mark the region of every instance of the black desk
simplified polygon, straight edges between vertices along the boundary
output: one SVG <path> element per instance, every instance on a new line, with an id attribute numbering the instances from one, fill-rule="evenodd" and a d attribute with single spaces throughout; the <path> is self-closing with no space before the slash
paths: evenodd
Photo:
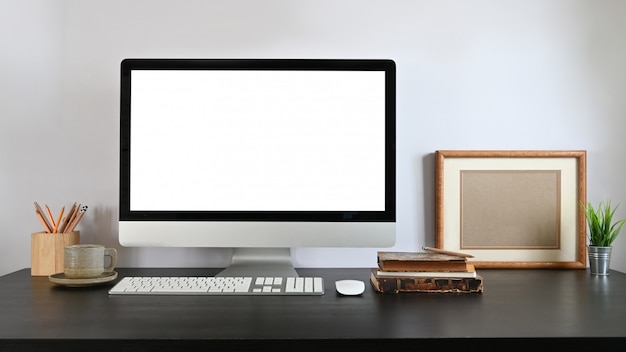
<path id="1" fill-rule="evenodd" d="M 556 347 L 580 346 L 581 342 L 592 342 L 594 346 L 626 341 L 626 274 L 614 271 L 607 277 L 594 277 L 584 270 L 479 270 L 485 281 L 483 294 L 376 294 L 369 284 L 369 269 L 298 269 L 301 275 L 324 277 L 326 294 L 322 296 L 284 296 L 278 297 L 256 296 L 109 296 L 107 292 L 112 284 L 92 287 L 70 288 L 54 285 L 45 277 L 31 277 L 29 268 L 0 277 L 0 351 L 52 350 L 137 351 L 177 350 L 181 347 L 211 347 L 225 349 L 232 347 L 256 349 L 268 346 L 280 348 L 310 348 L 317 345 L 326 350 L 345 348 L 349 350 L 387 350 L 408 347 L 412 350 L 435 344 L 439 348 L 449 345 L 484 348 L 490 345 L 501 345 L 505 347 L 536 347 L 538 342 Z M 218 270 L 204 269 L 118 269 L 119 276 L 213 275 Z M 342 278 L 356 278 L 368 282 L 366 294 L 356 297 L 341 297 L 334 292 L 334 281 Z"/>

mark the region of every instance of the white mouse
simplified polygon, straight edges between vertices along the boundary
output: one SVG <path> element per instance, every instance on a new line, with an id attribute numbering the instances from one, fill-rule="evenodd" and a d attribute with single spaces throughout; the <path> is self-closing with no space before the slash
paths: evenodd
<path id="1" fill-rule="evenodd" d="M 338 293 L 342 295 L 358 295 L 362 294 L 365 290 L 365 285 L 363 281 L 357 280 L 347 279 L 335 281 L 335 286 Z"/>

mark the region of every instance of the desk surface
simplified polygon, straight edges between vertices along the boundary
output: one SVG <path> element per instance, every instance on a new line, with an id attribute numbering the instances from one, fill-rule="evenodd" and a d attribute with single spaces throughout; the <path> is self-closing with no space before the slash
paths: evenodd
<path id="1" fill-rule="evenodd" d="M 59 286 L 50 282 L 47 277 L 31 277 L 29 268 L 0 277 L 0 350 L 7 351 L 45 346 L 67 351 L 93 341 L 90 351 L 143 347 L 155 350 L 198 345 L 221 347 L 237 344 L 241 347 L 257 348 L 264 343 L 285 347 L 316 343 L 328 346 L 357 346 L 362 350 L 382 342 L 391 347 L 416 346 L 430 341 L 466 344 L 471 337 L 484 342 L 510 342 L 509 338 L 525 338 L 514 345 L 537 339 L 558 342 L 561 347 L 564 341 L 575 343 L 603 338 L 605 342 L 626 341 L 626 274 L 614 271 L 607 277 L 597 277 L 584 270 L 478 270 L 484 280 L 484 292 L 479 294 L 436 294 L 420 293 L 378 294 L 369 286 L 369 269 L 297 269 L 302 276 L 322 276 L 325 280 L 325 296 L 218 296 L 109 296 L 107 290 L 123 276 L 214 275 L 218 269 L 130 269 L 122 268 L 116 281 L 107 285 L 77 288 Z M 334 289 L 334 281 L 343 278 L 361 279 L 368 283 L 366 292 L 362 296 L 352 297 L 339 296 Z"/>

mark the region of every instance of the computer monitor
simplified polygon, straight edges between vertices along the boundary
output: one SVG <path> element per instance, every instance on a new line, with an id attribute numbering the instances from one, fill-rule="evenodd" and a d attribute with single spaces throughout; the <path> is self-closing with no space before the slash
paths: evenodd
<path id="1" fill-rule="evenodd" d="M 131 247 L 233 247 L 232 263 L 219 276 L 257 275 L 296 276 L 289 250 L 300 247 L 390 247 L 395 243 L 396 231 L 396 115 L 395 99 L 396 69 L 393 59 L 124 59 L 121 64 L 119 239 L 121 245 Z"/>

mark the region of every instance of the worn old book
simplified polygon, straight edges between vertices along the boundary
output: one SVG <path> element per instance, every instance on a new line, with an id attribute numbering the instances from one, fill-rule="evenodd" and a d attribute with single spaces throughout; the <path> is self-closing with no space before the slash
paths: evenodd
<path id="1" fill-rule="evenodd" d="M 464 272 L 469 271 L 467 257 L 430 252 L 386 252 L 382 251 L 378 253 L 378 265 L 381 270 L 388 271 L 459 271 Z"/>
<path id="2" fill-rule="evenodd" d="M 477 277 L 477 273 L 473 264 L 467 264 L 468 271 L 391 271 L 377 270 L 377 275 L 380 277 L 415 277 L 426 278 L 430 277 L 447 278 L 473 278 Z"/>
<path id="3" fill-rule="evenodd" d="M 410 277 L 386 277 L 377 275 L 378 269 L 372 269 L 370 279 L 372 285 L 376 292 L 383 293 L 421 292 L 428 293 L 483 293 L 483 280 L 482 276 L 478 275 L 474 278 L 446 278 L 432 277 L 428 278 Z"/>

